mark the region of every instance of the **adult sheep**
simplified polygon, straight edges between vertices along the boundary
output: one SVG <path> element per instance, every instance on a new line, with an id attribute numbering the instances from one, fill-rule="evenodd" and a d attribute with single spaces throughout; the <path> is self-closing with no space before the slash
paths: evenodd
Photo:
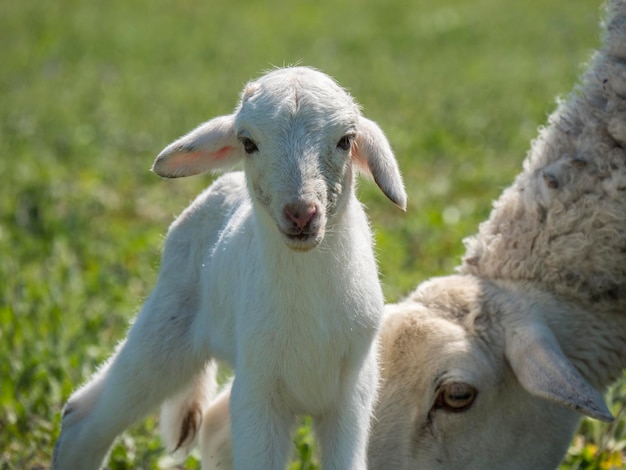
<path id="1" fill-rule="evenodd" d="M 613 419 L 600 393 L 620 376 L 626 362 L 626 0 L 613 0 L 608 11 L 603 48 L 594 55 L 579 85 L 555 111 L 532 146 L 521 173 L 495 203 L 489 219 L 480 225 L 478 233 L 466 240 L 467 250 L 458 274 L 429 280 L 398 304 L 388 305 L 381 335 L 381 387 L 369 447 L 369 469 L 519 470 L 556 468 L 563 457 L 582 414 L 607 421 Z M 226 390 L 207 412 L 202 442 L 203 468 L 228 468 L 230 457 Z"/>
<path id="2" fill-rule="evenodd" d="M 286 468 L 295 415 L 305 413 L 314 416 L 326 469 L 359 470 L 365 469 L 367 436 L 378 376 L 374 343 L 384 308 L 368 221 L 353 189 L 357 167 L 371 174 L 383 192 L 403 209 L 407 198 L 395 159 L 381 128 L 363 116 L 351 96 L 326 75 L 304 66 L 275 70 L 246 85 L 234 114 L 214 118 L 162 150 L 152 169 L 164 177 L 180 177 L 226 168 L 244 159 L 244 171 L 225 174 L 194 201 L 171 226 L 166 240 L 158 282 L 121 346 L 104 367 L 84 386 L 71 396 L 63 412 L 62 430 L 55 449 L 52 467 L 58 470 L 94 470 L 100 468 L 116 435 L 166 400 L 161 424 L 171 448 L 187 448 L 193 443 L 214 384 L 212 359 L 226 360 L 236 369 L 232 403 L 235 468 L 274 470 Z"/>
<path id="3" fill-rule="evenodd" d="M 489 219 L 480 225 L 478 233 L 466 240 L 466 250 L 458 275 L 433 279 L 420 285 L 405 301 L 388 309 L 382 340 L 382 388 L 369 449 L 372 468 L 465 469 L 550 469 L 560 464 L 582 415 L 609 421 L 613 419 L 600 393 L 619 377 L 626 364 L 626 0 L 613 0 L 609 6 L 602 47 L 592 58 L 578 86 L 555 110 L 531 147 L 520 174 L 494 204 Z"/>

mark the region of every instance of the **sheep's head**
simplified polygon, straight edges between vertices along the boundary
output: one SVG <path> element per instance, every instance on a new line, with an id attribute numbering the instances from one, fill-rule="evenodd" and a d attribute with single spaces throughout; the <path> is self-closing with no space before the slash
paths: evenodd
<path id="1" fill-rule="evenodd" d="M 564 355 L 550 329 L 533 310 L 562 308 L 552 303 L 547 294 L 518 296 L 511 290 L 483 282 L 472 276 L 449 276 L 426 281 L 405 301 L 387 306 L 379 341 L 380 355 L 381 385 L 369 439 L 368 468 L 376 470 L 482 470 L 486 469 L 515 470 L 556 468 L 566 451 L 581 415 L 607 420 L 612 419 L 600 394 L 591 388 Z M 204 435 L 201 447 L 214 458 L 222 461 L 226 470 L 232 462 L 228 418 L 228 391 L 226 391 L 205 416 L 211 432 Z"/>
<path id="2" fill-rule="evenodd" d="M 612 419 L 600 394 L 591 388 L 563 354 L 550 329 L 531 311 L 542 302 L 527 298 L 517 299 L 508 292 L 469 276 L 450 276 L 427 281 L 405 302 L 388 306 L 381 334 L 381 388 L 369 444 L 369 463 L 371 469 L 500 469 L 555 468 L 563 457 L 579 419 L 580 413 L 606 420 Z"/>
<path id="3" fill-rule="evenodd" d="M 293 67 L 273 71 L 246 85 L 234 114 L 213 119 L 166 147 L 157 158 L 153 170 L 163 177 L 177 177 L 224 169 L 243 159 L 249 191 L 255 203 L 276 227 L 289 247 L 302 252 L 317 246 L 325 236 L 327 226 L 339 215 L 353 189 L 353 169 L 355 165 L 373 176 L 379 187 L 396 204 L 405 210 L 406 196 L 399 171 L 388 141 L 378 126 L 361 115 L 359 108 L 350 95 L 325 74 L 307 67 Z"/>

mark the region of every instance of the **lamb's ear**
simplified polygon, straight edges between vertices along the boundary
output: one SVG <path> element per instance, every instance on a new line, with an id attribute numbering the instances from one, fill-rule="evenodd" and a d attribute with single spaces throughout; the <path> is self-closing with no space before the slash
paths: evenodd
<path id="1" fill-rule="evenodd" d="M 565 355 L 561 349 L 553 333 L 543 321 L 532 315 L 512 325 L 506 325 L 505 330 L 506 356 L 519 381 L 528 392 L 574 410 L 587 416 L 609 422 L 615 420 L 604 401 L 602 395 L 592 387 L 581 375 Z"/>
<path id="2" fill-rule="evenodd" d="M 157 157 L 151 170 L 161 176 L 170 178 L 190 176 L 211 171 L 217 171 L 229 168 L 242 158 L 243 151 L 235 136 L 234 125 L 234 114 L 215 118 L 201 125 L 184 136 L 178 139 L 166 147 Z"/>
<path id="3" fill-rule="evenodd" d="M 406 210 L 407 197 L 400 172 L 391 147 L 384 133 L 376 123 L 361 116 L 359 123 L 359 128 L 352 154 L 355 161 L 362 170 L 372 175 L 376 183 L 385 195 L 401 209 Z"/>

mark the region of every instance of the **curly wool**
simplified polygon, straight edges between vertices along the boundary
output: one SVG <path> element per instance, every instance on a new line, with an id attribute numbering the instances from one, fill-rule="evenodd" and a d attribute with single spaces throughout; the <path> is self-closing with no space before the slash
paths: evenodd
<path id="1" fill-rule="evenodd" d="M 626 1 L 613 1 L 610 9 L 603 48 L 592 57 L 590 65 L 579 86 L 557 108 L 533 144 L 524 164 L 524 170 L 494 204 L 490 218 L 480 225 L 478 234 L 465 240 L 467 252 L 459 272 L 496 280 L 523 280 L 577 303 L 605 311 L 620 311 L 626 307 L 626 152 Z"/>

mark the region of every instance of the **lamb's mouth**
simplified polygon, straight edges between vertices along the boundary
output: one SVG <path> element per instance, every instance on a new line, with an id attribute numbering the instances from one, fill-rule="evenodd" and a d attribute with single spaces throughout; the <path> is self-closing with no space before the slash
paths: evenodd
<path id="1" fill-rule="evenodd" d="M 299 233 L 301 234 L 297 234 L 291 235 L 292 234 L 287 234 L 287 237 L 291 239 L 292 240 L 302 241 L 306 241 L 307 240 L 313 236 L 312 234 L 304 233 Z"/>
<path id="2" fill-rule="evenodd" d="M 296 251 L 309 251 L 320 243 L 323 237 L 323 233 L 317 232 L 310 232 L 304 231 L 296 233 L 290 233 L 283 231 L 281 231 L 285 238 L 286 244 L 292 249 Z"/>

